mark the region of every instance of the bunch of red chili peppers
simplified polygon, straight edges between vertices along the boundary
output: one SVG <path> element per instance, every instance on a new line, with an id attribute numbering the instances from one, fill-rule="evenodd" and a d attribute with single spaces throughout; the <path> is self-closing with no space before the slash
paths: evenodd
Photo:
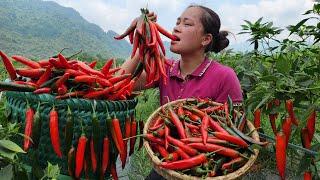
<path id="1" fill-rule="evenodd" d="M 160 33 L 172 40 L 176 40 L 178 39 L 159 25 L 159 24 L 148 19 L 147 15 L 149 11 L 146 9 L 141 9 L 142 15 L 138 18 L 134 19 L 124 33 L 114 38 L 118 40 L 125 38 L 123 37 L 129 36 L 129 39 L 133 47 L 131 58 L 135 55 L 137 50 L 139 51 L 139 57 L 140 61 L 136 69 L 136 73 L 141 74 L 143 69 L 145 70 L 147 77 L 147 87 L 161 80 L 166 84 L 167 80 L 167 76 L 165 70 L 165 65 L 170 65 L 165 58 L 165 48 L 160 36 Z M 159 47 L 161 50 L 160 52 Z"/>
<path id="2" fill-rule="evenodd" d="M 36 94 L 47 93 L 55 94 L 57 99 L 62 99 L 72 97 L 81 97 L 89 99 L 125 100 L 129 98 L 132 94 L 133 87 L 137 77 L 128 74 L 123 71 L 121 73 L 121 68 L 111 68 L 115 59 L 108 59 L 100 71 L 95 69 L 94 68 L 97 62 L 95 61 L 88 63 L 78 60 L 64 57 L 60 52 L 56 57 L 49 58 L 48 60 L 33 61 L 22 56 L 13 55 L 12 59 L 24 65 L 24 68 L 15 68 L 12 63 L 10 58 L 0 50 L 0 55 L 2 58 L 3 62 L 12 82 L 10 83 L 0 83 L 0 89 L 3 90 L 26 91 L 32 91 Z"/>
<path id="3" fill-rule="evenodd" d="M 202 177 L 211 177 L 223 175 L 233 172 L 244 165 L 254 151 L 250 145 L 255 144 L 265 146 L 266 142 L 257 141 L 245 133 L 250 133 L 246 126 L 246 121 L 245 114 L 237 113 L 234 108 L 230 99 L 229 102 L 222 105 L 218 105 L 207 99 L 186 100 L 182 103 L 176 104 L 162 109 L 152 121 L 152 123 L 144 137 L 149 143 L 152 149 L 162 161 L 159 166 L 166 169 L 176 170 L 188 175 Z"/>
<path id="4" fill-rule="evenodd" d="M 277 128 L 276 121 L 279 115 L 279 112 L 273 112 L 272 108 L 278 108 L 282 102 L 278 99 L 275 99 L 268 103 L 266 107 L 270 111 L 269 118 L 272 129 L 275 136 L 276 156 L 277 168 L 279 172 L 281 179 L 285 179 L 286 161 L 286 154 L 293 126 L 299 127 L 299 122 L 294 112 L 293 100 L 289 99 L 284 102 L 284 104 L 286 111 L 285 117 L 281 123 L 279 128 Z M 311 148 L 311 144 L 315 131 L 316 112 L 314 108 L 313 108 L 310 113 L 306 121 L 306 126 L 301 129 L 300 132 L 301 140 L 303 148 L 309 149 Z M 261 123 L 261 109 L 256 109 L 254 113 L 254 124 L 256 128 L 262 130 Z M 311 171 L 309 167 L 304 174 L 305 179 L 312 179 Z M 312 158 L 312 163 L 314 166 L 314 159 Z"/>
<path id="5" fill-rule="evenodd" d="M 109 170 L 114 179 L 117 179 L 117 172 L 115 168 L 116 158 L 118 154 L 122 163 L 122 168 L 125 168 L 127 156 L 133 154 L 135 150 L 136 138 L 137 133 L 142 134 L 144 124 L 142 120 L 136 121 L 133 113 L 129 114 L 129 111 L 125 118 L 125 124 L 124 131 L 121 130 L 120 121 L 113 112 L 110 117 L 110 115 L 107 110 L 107 116 L 104 123 L 106 127 L 101 126 L 94 108 L 91 119 L 91 129 L 85 129 L 89 127 L 84 126 L 81 117 L 79 121 L 75 121 L 73 117 L 76 117 L 68 106 L 65 122 L 65 126 L 62 137 L 59 133 L 59 117 L 57 108 L 53 107 L 50 112 L 49 117 L 49 123 L 50 137 L 53 150 L 60 159 L 64 156 L 67 156 L 68 169 L 69 175 L 74 178 L 79 178 L 83 175 L 88 178 L 90 170 L 97 178 L 99 177 L 103 179 Z M 23 147 L 25 151 L 28 151 L 30 147 L 37 149 L 41 132 L 40 103 L 35 112 L 30 105 L 27 106 L 25 119 L 25 135 Z M 74 133 L 74 128 L 76 123 L 80 123 L 82 131 L 80 137 L 76 137 Z M 138 149 L 142 148 L 143 140 L 144 139 L 140 138 Z M 127 145 L 130 140 L 129 151 L 127 149 Z M 64 141 L 64 147 L 61 146 L 61 141 Z M 89 134 L 84 132 L 92 132 Z M 107 131 L 102 130 L 107 129 Z"/>

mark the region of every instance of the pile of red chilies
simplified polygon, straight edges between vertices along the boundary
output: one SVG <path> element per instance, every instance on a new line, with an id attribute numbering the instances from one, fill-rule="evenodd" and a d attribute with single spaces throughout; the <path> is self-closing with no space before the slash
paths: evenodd
<path id="1" fill-rule="evenodd" d="M 165 58 L 165 48 L 160 36 L 160 33 L 172 40 L 176 40 L 178 39 L 159 25 L 159 24 L 148 19 L 147 15 L 149 11 L 145 9 L 141 9 L 142 15 L 138 18 L 133 20 L 129 27 L 128 27 L 124 33 L 114 38 L 118 40 L 122 39 L 127 36 L 129 36 L 129 39 L 133 47 L 131 58 L 135 55 L 137 50 L 139 51 L 139 57 L 140 61 L 136 69 L 136 73 L 138 74 L 142 73 L 143 68 L 145 71 L 147 76 L 147 80 L 146 87 L 152 86 L 155 83 L 161 79 L 165 85 L 167 82 L 167 76 L 165 70 L 165 65 L 170 65 Z M 161 48 L 161 51 L 158 49 Z"/>
<path id="2" fill-rule="evenodd" d="M 149 143 L 152 149 L 162 161 L 159 166 L 166 169 L 176 170 L 188 175 L 202 177 L 212 177 L 227 174 L 234 171 L 243 166 L 254 151 L 249 145 L 256 144 L 263 146 L 268 143 L 257 141 L 244 133 L 250 133 L 245 125 L 246 121 L 244 114 L 240 115 L 235 112 L 232 104 L 226 103 L 222 105 L 218 105 L 207 99 L 198 99 L 196 100 L 188 100 L 162 109 L 154 119 L 152 124 L 148 129 L 148 134 L 145 135 L 145 138 Z"/>
<path id="3" fill-rule="evenodd" d="M 80 97 L 90 99 L 122 100 L 124 100 L 131 96 L 134 84 L 137 79 L 130 74 L 125 74 L 123 70 L 121 73 L 116 74 L 121 68 L 112 68 L 114 59 L 107 60 L 104 66 L 99 70 L 93 69 L 98 61 L 94 61 L 90 63 L 83 62 L 75 59 L 70 59 L 65 57 L 60 53 L 55 57 L 50 58 L 46 60 L 33 61 L 22 56 L 13 55 L 12 59 L 26 66 L 22 68 L 15 68 L 12 63 L 10 58 L 0 50 L 0 55 L 2 58 L 3 62 L 12 82 L 8 83 L 0 83 L 0 90 L 32 91 L 36 94 L 49 93 L 56 95 L 56 99 L 62 99 L 72 97 Z"/>
<path id="4" fill-rule="evenodd" d="M 123 133 L 120 126 L 120 120 L 113 114 L 108 113 L 105 122 L 108 131 L 103 131 L 104 128 L 100 125 L 96 112 L 93 110 L 91 120 L 92 130 L 87 129 L 86 132 L 90 132 L 90 135 L 85 133 L 82 122 L 73 120 L 77 116 L 73 114 L 70 108 L 68 106 L 66 117 L 66 123 L 62 137 L 59 133 L 59 118 L 58 111 L 54 106 L 49 113 L 49 124 L 50 136 L 52 147 L 56 155 L 60 158 L 67 156 L 68 169 L 69 175 L 74 178 L 78 178 L 82 176 L 82 172 L 85 177 L 89 178 L 89 172 L 92 172 L 96 178 L 104 179 L 106 172 L 110 171 L 114 179 L 118 178 L 115 164 L 117 155 L 119 154 L 122 164 L 122 168 L 125 167 L 127 156 L 127 144 L 130 143 L 129 155 L 133 154 L 135 150 L 136 138 L 137 133 L 142 134 L 144 124 L 142 120 L 138 121 L 134 118 L 134 114 L 127 114 L 125 118 L 125 127 Z M 41 119 L 39 114 L 40 104 L 39 104 L 36 111 L 28 105 L 26 110 L 25 129 L 25 136 L 23 146 L 25 151 L 28 151 L 30 147 L 37 149 L 39 144 L 39 140 L 41 135 Z M 75 136 L 74 131 L 75 123 L 80 123 L 82 130 L 80 137 L 76 137 Z M 143 137 L 141 137 L 139 141 L 139 149 L 141 149 L 143 142 Z M 61 147 L 61 141 L 64 142 L 64 147 Z M 73 140 L 76 138 L 79 140 Z"/>

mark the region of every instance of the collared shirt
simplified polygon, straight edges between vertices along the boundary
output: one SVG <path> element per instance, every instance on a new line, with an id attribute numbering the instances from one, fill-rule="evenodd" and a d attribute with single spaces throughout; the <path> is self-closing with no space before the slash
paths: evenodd
<path id="1" fill-rule="evenodd" d="M 215 101 L 223 103 L 227 101 L 228 95 L 230 95 L 231 99 L 235 102 L 242 102 L 243 98 L 240 83 L 233 69 L 227 66 L 221 64 L 217 62 L 206 58 L 191 74 L 189 74 L 183 79 L 180 72 L 180 61 L 169 60 L 172 64 L 172 66 L 167 66 L 166 70 L 168 78 L 166 86 L 161 79 L 159 83 L 160 97 L 160 104 L 163 105 L 169 101 L 173 101 L 179 99 L 196 97 L 194 98 L 210 98 Z"/>

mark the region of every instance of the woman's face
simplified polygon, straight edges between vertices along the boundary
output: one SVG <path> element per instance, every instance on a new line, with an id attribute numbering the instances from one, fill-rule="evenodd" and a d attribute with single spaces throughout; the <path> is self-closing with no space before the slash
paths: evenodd
<path id="1" fill-rule="evenodd" d="M 180 54 L 185 54 L 192 53 L 199 50 L 203 49 L 203 45 L 204 33 L 203 26 L 201 23 L 202 10 L 200 8 L 196 7 L 189 7 L 191 8 L 187 8 L 177 20 L 176 25 L 173 30 L 173 35 L 177 37 L 178 37 L 179 40 L 175 41 L 171 41 L 171 43 L 170 50 L 175 53 Z"/>

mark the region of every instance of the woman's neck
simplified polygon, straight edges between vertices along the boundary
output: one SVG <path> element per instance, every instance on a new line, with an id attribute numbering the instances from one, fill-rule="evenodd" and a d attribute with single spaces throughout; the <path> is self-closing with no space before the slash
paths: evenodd
<path id="1" fill-rule="evenodd" d="M 188 74 L 190 74 L 203 62 L 205 58 L 205 54 L 203 53 L 198 53 L 200 54 L 195 54 L 189 55 L 191 54 L 185 55 L 181 55 L 180 68 L 181 75 L 184 79 Z"/>

